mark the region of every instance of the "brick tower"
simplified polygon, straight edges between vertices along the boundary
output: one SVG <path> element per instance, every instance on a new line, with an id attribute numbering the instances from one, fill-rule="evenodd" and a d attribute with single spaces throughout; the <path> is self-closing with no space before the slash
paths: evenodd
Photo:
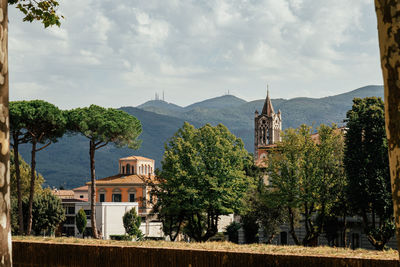
<path id="1" fill-rule="evenodd" d="M 254 141 L 255 147 L 254 154 L 256 163 L 260 163 L 266 157 L 269 150 L 274 147 L 277 142 L 281 141 L 280 133 L 282 129 L 282 124 L 281 113 L 280 109 L 277 114 L 274 111 L 271 100 L 269 96 L 269 90 L 267 90 L 267 96 L 261 113 L 260 115 L 256 109 L 255 114 L 255 136 Z"/>

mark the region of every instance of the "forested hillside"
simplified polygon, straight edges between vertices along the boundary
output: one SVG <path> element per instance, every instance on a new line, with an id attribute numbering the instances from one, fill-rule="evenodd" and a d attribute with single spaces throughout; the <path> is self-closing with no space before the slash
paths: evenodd
<path id="1" fill-rule="evenodd" d="M 264 103 L 264 99 L 249 102 L 231 95 L 227 95 L 210 99 L 184 107 L 158 100 L 149 101 L 137 107 L 121 107 L 121 109 L 138 118 L 142 122 L 143 132 L 140 137 L 142 144 L 139 150 L 135 151 L 128 149 L 120 149 L 110 145 L 96 151 L 96 176 L 100 178 L 117 173 L 118 158 L 130 155 L 140 155 L 156 159 L 156 167 L 160 167 L 165 142 L 181 127 L 184 121 L 188 121 L 198 127 L 206 123 L 216 124 L 221 123 L 227 126 L 234 134 L 243 139 L 247 150 L 253 153 L 254 124 L 254 113 L 256 109 L 260 112 Z M 322 123 L 329 124 L 333 123 L 342 124 L 346 113 L 351 107 L 353 97 L 378 96 L 383 98 L 383 86 L 367 86 L 344 94 L 316 99 L 312 98 L 276 99 L 272 100 L 276 113 L 279 108 L 282 112 L 283 128 L 296 127 L 302 123 L 318 125 Z M 89 144 L 87 139 L 77 136 L 65 136 L 57 143 L 50 146 L 37 154 L 37 170 L 44 175 L 47 185 L 59 187 L 71 188 L 83 185 L 89 178 Z M 26 161 L 30 163 L 30 147 L 26 145 L 21 148 L 22 155 Z"/>

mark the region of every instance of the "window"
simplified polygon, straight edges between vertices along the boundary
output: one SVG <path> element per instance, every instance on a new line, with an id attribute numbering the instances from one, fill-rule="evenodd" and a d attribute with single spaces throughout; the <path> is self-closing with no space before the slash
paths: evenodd
<path id="1" fill-rule="evenodd" d="M 75 214 L 75 207 L 67 207 L 66 215 L 67 214 Z"/>
<path id="2" fill-rule="evenodd" d="M 129 196 L 129 202 L 135 202 L 135 194 L 134 193 L 130 193 Z"/>
<path id="3" fill-rule="evenodd" d="M 130 174 L 130 169 L 131 171 L 130 164 L 127 164 L 126 167 L 126 174 Z"/>
<path id="4" fill-rule="evenodd" d="M 125 172 L 125 166 L 122 166 L 122 174 L 126 173 Z"/>
<path id="5" fill-rule="evenodd" d="M 105 195 L 106 194 L 102 193 L 100 195 L 100 202 L 105 202 Z"/>
<path id="6" fill-rule="evenodd" d="M 91 219 L 91 210 L 84 210 L 85 213 L 88 221 L 89 220 Z"/>
<path id="7" fill-rule="evenodd" d="M 80 195 L 80 198 L 84 198 L 84 195 Z"/>
<path id="8" fill-rule="evenodd" d="M 134 166 L 132 166 L 132 174 L 135 174 L 134 170 Z"/>
<path id="9" fill-rule="evenodd" d="M 71 216 L 67 216 L 65 221 L 64 224 L 67 224 L 72 225 L 70 224 L 74 225 L 75 223 L 75 217 Z"/>
<path id="10" fill-rule="evenodd" d="M 112 194 L 112 201 L 115 202 L 121 202 L 121 200 L 122 198 L 120 193 L 116 194 Z"/>

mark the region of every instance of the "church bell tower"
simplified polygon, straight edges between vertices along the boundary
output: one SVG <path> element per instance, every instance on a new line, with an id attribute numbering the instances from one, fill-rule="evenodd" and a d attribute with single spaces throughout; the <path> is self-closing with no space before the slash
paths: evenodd
<path id="1" fill-rule="evenodd" d="M 254 155 L 255 157 L 255 161 L 258 162 L 267 156 L 268 151 L 273 147 L 274 147 L 277 142 L 281 141 L 281 137 L 280 134 L 282 129 L 282 125 L 281 112 L 279 109 L 277 114 L 274 111 L 271 100 L 269 95 L 269 91 L 267 88 L 267 96 L 261 113 L 260 115 L 256 109 L 255 114 L 255 135 L 254 139 L 255 147 Z"/>

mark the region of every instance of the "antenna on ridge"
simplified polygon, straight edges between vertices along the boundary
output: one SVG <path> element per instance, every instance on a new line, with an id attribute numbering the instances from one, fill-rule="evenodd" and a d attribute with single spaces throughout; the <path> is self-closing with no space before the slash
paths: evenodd
<path id="1" fill-rule="evenodd" d="M 162 98 L 164 98 L 161 100 L 165 101 L 164 89 L 163 92 Z"/>

